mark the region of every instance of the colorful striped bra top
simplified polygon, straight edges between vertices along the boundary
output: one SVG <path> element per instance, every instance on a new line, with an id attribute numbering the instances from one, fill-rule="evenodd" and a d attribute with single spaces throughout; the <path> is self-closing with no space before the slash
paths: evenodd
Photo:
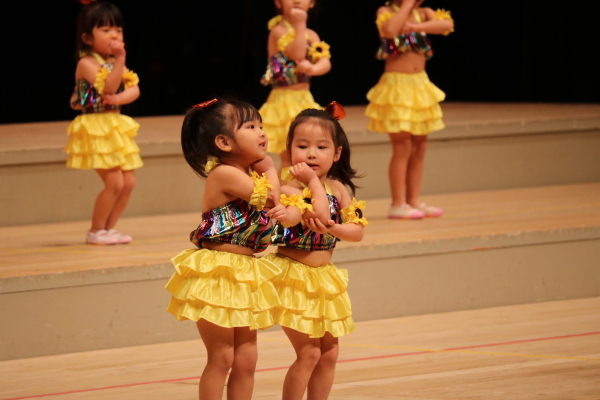
<path id="1" fill-rule="evenodd" d="M 409 52 L 414 52 L 425 56 L 427 60 L 433 58 L 433 52 L 430 40 L 425 32 L 411 32 L 407 34 L 401 34 L 391 38 L 386 38 L 382 36 L 380 30 L 380 45 L 375 56 L 379 60 L 384 60 L 391 56 L 398 55 Z M 379 29 L 382 23 L 386 21 L 392 14 L 388 12 L 383 12 L 377 22 Z M 413 15 L 417 23 L 421 23 L 421 18 L 417 9 L 412 9 Z M 395 11 L 397 11 L 396 6 Z"/>
<path id="2" fill-rule="evenodd" d="M 264 251 L 271 243 L 272 226 L 269 226 L 270 218 L 266 216 L 266 210 L 260 211 L 255 206 L 251 205 L 246 201 L 238 198 L 226 204 L 206 212 L 202 214 L 202 221 L 198 227 L 190 233 L 190 241 L 200 249 L 204 240 L 215 242 L 232 244 L 253 249 L 256 252 Z"/>
<path id="3" fill-rule="evenodd" d="M 96 80 L 93 85 L 86 80 L 81 78 L 76 80 L 75 87 L 70 100 L 70 105 L 73 110 L 81 110 L 82 114 L 103 112 L 104 111 L 120 111 L 121 105 L 102 105 L 102 94 L 106 78 L 113 68 L 113 63 L 106 61 L 96 53 L 89 54 L 94 57 L 101 65 L 96 77 Z M 127 69 L 123 76 L 123 80 L 115 94 L 119 93 L 131 86 L 138 84 L 139 80 L 138 75 Z"/>
<path id="4" fill-rule="evenodd" d="M 285 87 L 300 83 L 310 83 L 310 76 L 297 71 L 297 66 L 296 62 L 287 58 L 281 50 L 269 58 L 266 72 L 261 79 L 261 83 L 265 86 L 271 85 L 273 87 Z"/>
<path id="5" fill-rule="evenodd" d="M 280 224 L 278 224 L 273 234 L 272 241 L 274 245 L 289 247 L 304 250 L 312 250 L 321 251 L 334 249 L 338 238 L 328 233 L 322 234 L 314 232 L 300 222 L 296 225 L 288 228 L 284 227 Z M 329 204 L 331 219 L 337 224 L 341 223 L 341 219 L 340 206 L 338 201 L 327 184 L 325 183 L 326 194 Z"/>

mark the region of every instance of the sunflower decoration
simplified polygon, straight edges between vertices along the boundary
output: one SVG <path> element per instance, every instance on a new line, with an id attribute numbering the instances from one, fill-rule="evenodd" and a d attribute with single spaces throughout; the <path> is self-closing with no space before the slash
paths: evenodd
<path id="1" fill-rule="evenodd" d="M 266 203 L 268 195 L 269 189 L 273 187 L 269 182 L 268 178 L 264 174 L 260 175 L 254 170 L 251 177 L 255 181 L 255 186 L 249 202 L 250 205 L 255 205 L 258 210 L 262 211 Z"/>
<path id="2" fill-rule="evenodd" d="M 315 62 L 322 58 L 331 58 L 330 50 L 330 45 L 323 41 L 312 43 L 308 51 L 308 55 L 312 62 Z"/>
<path id="3" fill-rule="evenodd" d="M 288 196 L 284 194 L 280 194 L 280 204 L 286 207 L 293 206 L 299 208 L 301 212 L 303 212 L 305 208 L 305 204 L 304 200 L 301 195 L 291 194 L 293 195 Z"/>
<path id="4" fill-rule="evenodd" d="M 110 73 L 109 69 L 106 67 L 101 67 L 96 74 L 96 78 L 93 86 L 97 91 L 99 94 L 103 94 L 103 92 L 105 85 L 105 81 L 108 76 Z"/>
<path id="5" fill-rule="evenodd" d="M 139 83 L 139 79 L 138 75 L 134 72 L 128 69 L 125 69 L 122 79 L 124 84 L 125 89 L 136 85 Z"/>
<path id="6" fill-rule="evenodd" d="M 312 194 L 311 190 L 307 187 L 303 189 L 302 193 L 302 197 L 305 204 L 304 206 L 304 210 L 303 212 L 307 210 L 311 212 L 313 212 L 314 211 L 312 203 Z"/>
<path id="7" fill-rule="evenodd" d="M 435 12 L 434 16 L 434 20 L 448 20 L 454 23 L 453 19 L 451 16 L 450 11 L 448 11 L 444 9 L 437 9 Z M 447 35 L 454 31 L 454 29 L 452 29 L 442 34 Z"/>
<path id="8" fill-rule="evenodd" d="M 341 210 L 343 223 L 354 223 L 362 225 L 363 227 L 368 225 L 368 221 L 364 216 L 363 211 L 366 206 L 366 201 L 357 201 L 354 197 L 351 204 Z"/>

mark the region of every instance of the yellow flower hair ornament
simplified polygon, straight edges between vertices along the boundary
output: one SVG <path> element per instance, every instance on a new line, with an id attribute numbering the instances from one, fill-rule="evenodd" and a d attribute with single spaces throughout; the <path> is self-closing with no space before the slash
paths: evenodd
<path id="1" fill-rule="evenodd" d="M 344 224 L 349 223 L 354 223 L 362 225 L 364 227 L 368 225 L 368 221 L 364 216 L 363 211 L 366 207 L 366 201 L 357 201 L 354 197 L 351 204 L 341 210 L 342 221 Z"/>
<path id="2" fill-rule="evenodd" d="M 273 187 L 269 182 L 268 178 L 264 174 L 260 175 L 255 171 L 253 171 L 251 177 L 254 181 L 255 185 L 250 199 L 249 204 L 256 206 L 259 211 L 262 211 L 266 203 L 268 197 L 269 189 Z"/>
<path id="3" fill-rule="evenodd" d="M 434 14 L 434 20 L 448 20 L 454 23 L 454 21 L 452 17 L 451 16 L 450 11 L 448 11 L 444 9 L 437 9 Z M 452 29 L 442 34 L 447 35 L 454 31 L 454 29 Z"/>
<path id="4" fill-rule="evenodd" d="M 317 61 L 322 58 L 331 58 L 330 50 L 330 45 L 323 41 L 319 41 L 321 42 L 316 42 L 311 45 L 308 51 L 308 56 L 312 63 Z"/>
<path id="5" fill-rule="evenodd" d="M 101 67 L 96 74 L 96 78 L 94 82 L 94 87 L 98 92 L 99 94 L 103 94 L 103 92 L 105 85 L 105 81 L 108 76 L 110 73 L 109 69 L 106 67 Z"/>

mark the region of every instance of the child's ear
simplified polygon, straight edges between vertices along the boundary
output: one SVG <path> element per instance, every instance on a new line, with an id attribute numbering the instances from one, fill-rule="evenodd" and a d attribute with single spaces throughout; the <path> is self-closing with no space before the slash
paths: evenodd
<path id="1" fill-rule="evenodd" d="M 231 152 L 232 150 L 232 145 L 233 139 L 228 137 L 224 135 L 218 135 L 215 139 L 215 144 L 221 151 L 226 152 Z"/>
<path id="2" fill-rule="evenodd" d="M 334 156 L 334 162 L 336 162 L 340 159 L 342 150 L 343 148 L 342 146 L 338 146 L 338 147 Z"/>
<path id="3" fill-rule="evenodd" d="M 92 35 L 86 34 L 88 33 L 83 33 L 82 36 L 82 40 L 84 44 L 88 45 L 92 45 L 93 39 Z"/>

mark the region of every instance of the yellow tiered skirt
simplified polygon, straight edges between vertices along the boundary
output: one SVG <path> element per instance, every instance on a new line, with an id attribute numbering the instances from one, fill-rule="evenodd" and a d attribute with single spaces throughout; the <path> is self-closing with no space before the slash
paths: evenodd
<path id="1" fill-rule="evenodd" d="M 364 114 L 369 117 L 368 129 L 375 132 L 388 133 L 408 132 L 414 135 L 425 135 L 434 131 L 443 129 L 445 126 L 442 120 L 442 111 L 438 103 L 445 99 L 445 93 L 435 86 L 429 79 L 425 71 L 415 73 L 408 73 L 386 72 L 382 75 L 378 83 L 367 92 L 368 105 Z"/>
<path id="2" fill-rule="evenodd" d="M 323 109 L 320 105 L 315 102 L 313 97 L 309 90 L 272 89 L 266 101 L 259 110 L 262 119 L 263 129 L 268 138 L 268 152 L 279 154 L 286 150 L 286 142 L 289 128 L 291 123 L 300 112 L 308 108 Z"/>
<path id="3" fill-rule="evenodd" d="M 280 300 L 276 319 L 280 325 L 308 334 L 312 338 L 322 338 L 327 331 L 336 338 L 355 331 L 355 325 L 352 317 L 351 304 L 347 291 L 348 277 L 347 270 L 337 268 L 331 263 L 321 267 L 312 267 L 276 253 L 262 257 L 278 265 L 283 271 L 275 282 Z"/>
<path id="4" fill-rule="evenodd" d="M 119 167 L 123 170 L 131 170 L 142 167 L 143 163 L 139 154 L 140 150 L 134 139 L 140 126 L 131 117 L 118 113 L 106 112 L 104 113 L 97 113 L 81 114 L 74 119 L 69 126 L 67 132 L 69 136 L 69 140 L 64 150 L 69 154 L 66 167 L 78 169 L 107 169 Z"/>
<path id="5" fill-rule="evenodd" d="M 187 249 L 171 259 L 176 271 L 165 286 L 173 296 L 166 310 L 180 320 L 196 320 L 203 319 L 225 328 L 240 327 L 249 327 L 254 330 L 268 328 L 276 323 L 274 314 L 279 303 L 277 292 L 272 280 L 282 272 L 277 265 L 263 258 L 207 249 Z"/>

